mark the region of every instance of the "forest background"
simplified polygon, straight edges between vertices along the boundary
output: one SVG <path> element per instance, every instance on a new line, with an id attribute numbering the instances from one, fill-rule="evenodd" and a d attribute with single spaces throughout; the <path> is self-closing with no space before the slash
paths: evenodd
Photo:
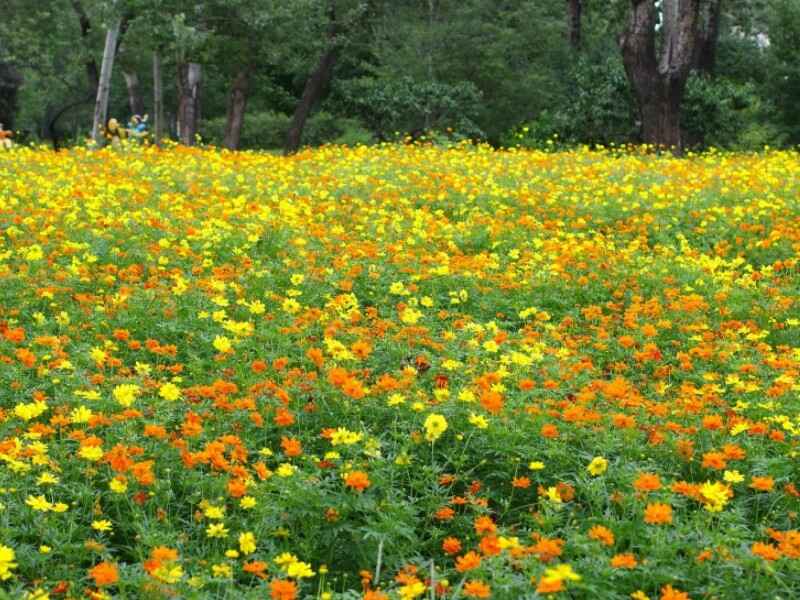
<path id="1" fill-rule="evenodd" d="M 150 114 L 149 127 L 189 145 L 199 140 L 233 149 L 280 149 L 291 153 L 303 145 L 371 143 L 419 136 L 481 140 L 500 146 L 653 143 L 693 150 L 711 147 L 744 150 L 800 144 L 800 0 L 163 0 L 5 0 L 0 7 L 0 123 L 16 132 L 17 141 L 47 141 L 55 147 L 84 142 L 92 128 L 103 68 L 113 41 L 108 104 L 101 121 L 113 116 L 124 124 L 132 114 Z"/>

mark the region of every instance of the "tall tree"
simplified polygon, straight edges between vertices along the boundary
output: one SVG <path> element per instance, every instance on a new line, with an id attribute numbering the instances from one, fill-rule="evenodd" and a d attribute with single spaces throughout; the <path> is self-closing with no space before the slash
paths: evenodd
<path id="1" fill-rule="evenodd" d="M 139 78 L 137 73 L 131 69 L 127 68 L 123 70 L 123 75 L 125 80 L 128 93 L 128 97 L 131 114 L 136 115 L 143 115 L 145 111 L 144 99 L 141 92 Z"/>
<path id="2" fill-rule="evenodd" d="M 314 105 L 318 102 L 325 88 L 331 80 L 339 49 L 337 45 L 337 35 L 339 27 L 337 20 L 335 0 L 330 0 L 328 11 L 328 19 L 327 44 L 316 66 L 307 80 L 301 97 L 296 108 L 287 134 L 284 151 L 287 155 L 296 152 L 300 146 L 304 127 Z"/>
<path id="3" fill-rule="evenodd" d="M 251 71 L 250 65 L 240 68 L 234 79 L 229 96 L 225 130 L 223 140 L 223 144 L 227 149 L 235 150 L 239 148 L 247 101 L 250 83 Z"/>
<path id="4" fill-rule="evenodd" d="M 717 49 L 720 31 L 722 0 L 707 0 L 701 10 L 701 17 L 698 40 L 695 49 L 693 67 L 698 73 L 709 76 L 714 74 L 716 65 Z"/>
<path id="5" fill-rule="evenodd" d="M 699 25 L 700 0 L 661 0 L 659 8 L 655 0 L 630 0 L 628 26 L 619 38 L 625 70 L 635 96 L 640 114 L 642 139 L 646 143 L 673 148 L 679 153 L 683 147 L 681 124 L 681 107 L 688 77 L 692 69 L 701 35 Z"/>
<path id="6" fill-rule="evenodd" d="M 202 76 L 202 68 L 199 63 L 191 62 L 180 62 L 178 66 L 178 92 L 179 96 L 178 117 L 179 138 L 184 145 L 194 145 L 199 123 L 200 116 L 200 88 Z"/>
<path id="7" fill-rule="evenodd" d="M 12 64 L 0 62 L 0 123 L 2 123 L 5 129 L 13 129 L 15 125 L 15 119 L 18 106 L 18 91 L 23 82 L 23 77 L 19 72 Z"/>
<path id="8" fill-rule="evenodd" d="M 103 129 L 106 124 L 112 71 L 121 27 L 121 20 L 116 20 L 107 31 L 102 64 L 101 69 L 94 114 L 92 133 L 92 137 L 96 144 L 100 145 L 103 138 Z"/>
<path id="9" fill-rule="evenodd" d="M 567 37 L 571 48 L 576 51 L 580 49 L 582 33 L 582 0 L 566 0 L 567 10 Z"/>
<path id="10" fill-rule="evenodd" d="M 163 106 L 163 80 L 160 51 L 156 50 L 153 54 L 153 126 L 154 140 L 157 145 L 160 145 L 163 134 L 164 113 Z"/>

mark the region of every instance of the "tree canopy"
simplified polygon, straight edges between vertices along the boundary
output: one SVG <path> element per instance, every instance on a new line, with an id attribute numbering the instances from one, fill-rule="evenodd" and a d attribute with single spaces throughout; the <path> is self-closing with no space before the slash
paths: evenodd
<path id="1" fill-rule="evenodd" d="M 0 122 L 17 130 L 18 139 L 48 139 L 56 145 L 83 141 L 91 130 L 108 31 L 118 24 L 107 114 L 123 123 L 135 113 L 155 113 L 155 86 L 164 100 L 159 122 L 165 134 L 192 144 L 196 137 L 230 148 L 297 148 L 303 144 L 368 142 L 432 135 L 485 140 L 498 145 L 561 143 L 614 144 L 648 142 L 692 148 L 710 146 L 745 148 L 800 143 L 800 111 L 795 110 L 800 83 L 800 5 L 792 0 L 295 0 L 7 0 L 0 7 Z"/>

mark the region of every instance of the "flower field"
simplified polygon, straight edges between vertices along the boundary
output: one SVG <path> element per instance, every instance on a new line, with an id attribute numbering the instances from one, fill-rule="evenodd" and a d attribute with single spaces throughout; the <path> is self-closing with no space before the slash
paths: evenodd
<path id="1" fill-rule="evenodd" d="M 0 583 L 8 598 L 451 599 L 481 598 L 787 599 L 800 597 L 800 157 L 796 153 L 710 154 L 680 159 L 617 151 L 524 152 L 467 147 L 383 146 L 308 150 L 291 158 L 203 149 L 50 152 L 20 148 L 0 155 Z"/>

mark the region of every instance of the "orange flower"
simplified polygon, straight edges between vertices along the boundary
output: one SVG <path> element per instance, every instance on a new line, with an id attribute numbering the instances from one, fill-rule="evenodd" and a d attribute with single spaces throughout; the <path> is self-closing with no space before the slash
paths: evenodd
<path id="1" fill-rule="evenodd" d="M 541 538 L 531 548 L 531 552 L 536 555 L 540 561 L 546 563 L 560 556 L 563 552 L 564 540 L 557 538 Z"/>
<path id="2" fill-rule="evenodd" d="M 646 506 L 644 521 L 649 524 L 668 524 L 672 523 L 672 508 L 670 505 L 662 503 L 651 503 Z"/>
<path id="3" fill-rule="evenodd" d="M 249 573 L 256 577 L 263 579 L 266 578 L 264 573 L 268 568 L 268 563 L 261 561 L 251 561 L 243 564 L 242 569 L 244 572 Z"/>
<path id="4" fill-rule="evenodd" d="M 463 591 L 465 596 L 471 598 L 491 598 L 491 587 L 482 581 L 474 580 L 469 580 L 464 586 Z"/>
<path id="5" fill-rule="evenodd" d="M 482 393 L 480 397 L 480 402 L 484 409 L 493 414 L 497 414 L 502 410 L 504 402 L 501 394 L 497 391 L 487 390 Z"/>
<path id="6" fill-rule="evenodd" d="M 598 525 L 591 528 L 588 533 L 588 537 L 601 543 L 607 546 L 613 546 L 615 539 L 613 532 L 609 529 L 601 525 Z"/>
<path id="7" fill-rule="evenodd" d="M 457 538 L 453 537 L 448 537 L 443 540 L 442 547 L 443 551 L 448 554 L 454 555 L 461 551 L 462 547 L 461 542 Z"/>
<path id="8" fill-rule="evenodd" d="M 371 485 L 368 474 L 362 471 L 352 471 L 345 476 L 345 485 L 359 492 L 362 492 Z"/>
<path id="9" fill-rule="evenodd" d="M 670 585 L 665 585 L 661 590 L 660 600 L 691 600 L 689 594 L 674 588 Z"/>
<path id="10" fill-rule="evenodd" d="M 529 488 L 531 484 L 531 480 L 526 477 L 515 477 L 512 481 L 512 487 L 517 488 L 525 489 Z"/>
<path id="11" fill-rule="evenodd" d="M 697 554 L 695 560 L 699 563 L 701 563 L 712 558 L 713 554 L 711 550 L 706 549 Z"/>
<path id="12" fill-rule="evenodd" d="M 633 486 L 637 491 L 645 493 L 658 490 L 661 488 L 661 482 L 659 477 L 657 474 L 643 473 L 634 481 Z"/>
<path id="13" fill-rule="evenodd" d="M 753 554 L 762 558 L 768 561 L 775 561 L 781 557 L 781 552 L 773 545 L 760 542 L 757 542 L 752 545 L 751 550 Z"/>
<path id="14" fill-rule="evenodd" d="M 367 590 L 364 595 L 362 600 L 389 600 L 389 596 L 386 594 L 378 590 Z"/>
<path id="15" fill-rule="evenodd" d="M 438 509 L 434 516 L 436 519 L 444 521 L 449 520 L 453 518 L 455 514 L 455 512 L 452 508 L 448 507 L 443 507 Z"/>
<path id="16" fill-rule="evenodd" d="M 564 590 L 563 584 L 561 580 L 556 578 L 542 578 L 538 584 L 536 590 L 537 593 L 541 594 L 545 594 L 556 593 Z"/>
<path id="17" fill-rule="evenodd" d="M 291 457 L 296 457 L 302 455 L 302 446 L 300 441 L 294 438 L 288 438 L 284 436 L 281 440 L 281 446 L 286 456 Z"/>
<path id="18" fill-rule="evenodd" d="M 557 426 L 552 424 L 546 424 L 541 427 L 540 432 L 541 435 L 546 438 L 551 439 L 557 438 L 559 436 L 559 432 Z"/>
<path id="19" fill-rule="evenodd" d="M 471 551 L 462 556 L 459 556 L 456 560 L 456 570 L 462 573 L 479 567 L 481 563 L 481 556 L 473 551 Z"/>
<path id="20" fill-rule="evenodd" d="M 610 561 L 613 568 L 621 569 L 623 568 L 628 569 L 632 569 L 636 567 L 638 563 L 635 557 L 632 553 L 624 553 L 615 555 Z"/>
<path id="21" fill-rule="evenodd" d="M 767 476 L 763 477 L 759 476 L 754 476 L 751 483 L 749 487 L 755 490 L 760 491 L 769 492 L 773 490 L 774 486 L 774 481 L 772 477 Z"/>
<path id="22" fill-rule="evenodd" d="M 106 586 L 115 584 L 119 579 L 119 575 L 117 567 L 114 563 L 105 562 L 101 562 L 89 570 L 89 575 L 94 579 L 96 586 Z"/>
<path id="23" fill-rule="evenodd" d="M 718 452 L 708 452 L 703 455 L 702 467 L 706 468 L 719 470 L 727 468 L 726 456 L 722 453 Z"/>
<path id="24" fill-rule="evenodd" d="M 273 579 L 270 583 L 270 598 L 273 600 L 295 600 L 297 593 L 297 588 L 295 583 L 291 581 L 278 579 Z"/>
<path id="25" fill-rule="evenodd" d="M 487 556 L 494 556 L 500 554 L 501 550 L 498 538 L 494 535 L 490 534 L 482 538 L 479 544 L 479 547 L 482 553 Z"/>
<path id="26" fill-rule="evenodd" d="M 483 535 L 489 533 L 494 533 L 496 530 L 496 526 L 490 517 L 484 515 L 476 518 L 474 523 L 474 527 L 476 534 Z"/>

